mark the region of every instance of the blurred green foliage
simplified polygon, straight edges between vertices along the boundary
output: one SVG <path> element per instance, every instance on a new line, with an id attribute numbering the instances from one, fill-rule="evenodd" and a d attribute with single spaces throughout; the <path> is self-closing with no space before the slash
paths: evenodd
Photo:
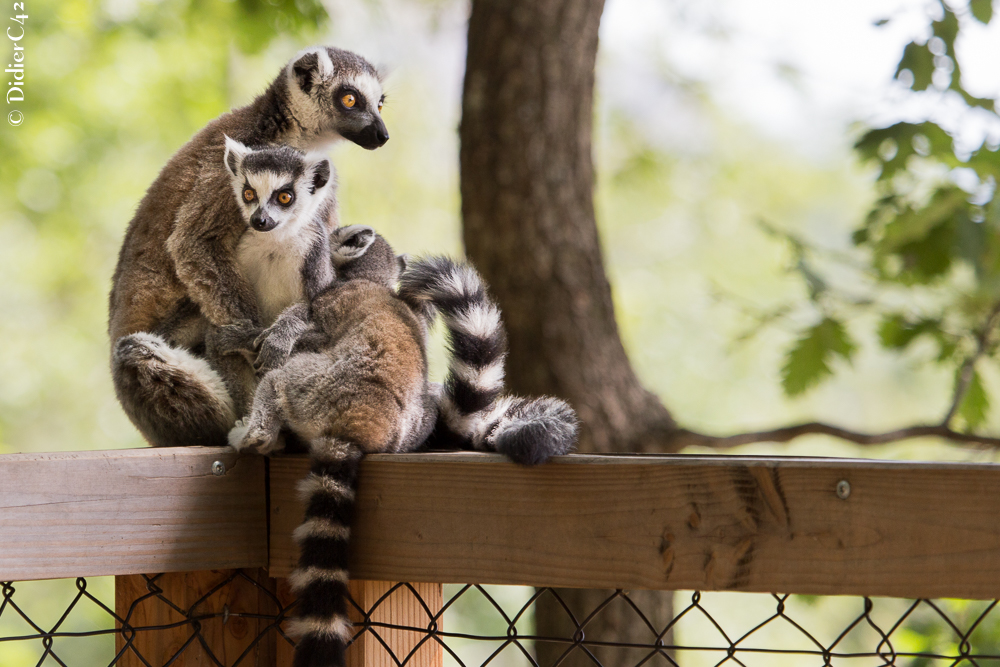
<path id="1" fill-rule="evenodd" d="M 863 295 L 845 293 L 819 279 L 807 256 L 816 249 L 803 249 L 801 240 L 789 236 L 800 252 L 799 269 L 810 290 L 818 322 L 802 329 L 796 342 L 789 348 L 783 368 L 783 387 L 789 396 L 801 394 L 832 375 L 828 361 L 835 354 L 850 362 L 857 350 L 843 324 L 861 311 L 877 314 L 878 341 L 883 348 L 902 355 L 917 343 L 929 343 L 935 351 L 927 361 L 952 372 L 954 408 L 941 413 L 941 418 L 959 418 L 958 424 L 972 430 L 986 422 L 990 403 L 989 391 L 978 368 L 990 362 L 1000 343 L 995 334 L 1000 303 L 1000 199 L 995 196 L 1000 169 L 1000 152 L 982 136 L 970 138 L 963 129 L 971 115 L 988 115 L 990 122 L 998 119 L 994 100 L 973 95 L 964 88 L 956 43 L 964 25 L 989 23 L 993 16 L 991 0 L 977 0 L 960 9 L 939 0 L 929 8 L 927 37 L 906 44 L 894 77 L 918 99 L 930 99 L 932 111 L 945 105 L 960 109 L 947 127 L 931 120 L 898 123 L 866 131 L 854 145 L 860 159 L 875 166 L 877 198 L 852 240 L 859 251 L 854 269 Z"/>

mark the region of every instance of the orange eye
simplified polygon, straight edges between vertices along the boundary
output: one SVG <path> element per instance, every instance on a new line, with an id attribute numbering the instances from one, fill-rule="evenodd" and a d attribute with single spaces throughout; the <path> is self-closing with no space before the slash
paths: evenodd
<path id="1" fill-rule="evenodd" d="M 256 195 L 252 188 L 246 188 L 243 192 L 243 197 L 246 202 L 251 202 L 255 199 Z"/>
<path id="2" fill-rule="evenodd" d="M 355 94 L 350 93 L 346 93 L 341 99 L 342 104 L 347 108 L 351 108 L 355 106 L 356 102 Z"/>
<path id="3" fill-rule="evenodd" d="M 379 101 L 378 106 L 378 111 L 381 113 L 384 103 L 383 101 Z"/>
<path id="4" fill-rule="evenodd" d="M 284 206 L 289 205 L 293 201 L 293 197 L 291 193 L 287 191 L 283 191 L 278 194 L 277 199 L 278 203 Z"/>

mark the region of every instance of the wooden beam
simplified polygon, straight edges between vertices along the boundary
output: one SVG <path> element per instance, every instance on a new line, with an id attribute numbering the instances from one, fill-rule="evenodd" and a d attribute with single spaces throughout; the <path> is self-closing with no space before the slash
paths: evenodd
<path id="1" fill-rule="evenodd" d="M 490 454 L 373 455 L 362 464 L 350 568 L 354 577 L 374 580 L 514 584 L 567 587 L 726 590 L 788 593 L 980 598 L 1000 598 L 1000 465 L 713 456 L 571 456 L 537 468 L 521 468 Z M 293 487 L 306 471 L 305 458 L 286 457 L 271 462 L 271 577 L 286 577 L 296 561 L 290 534 L 303 515 Z"/>
<path id="2" fill-rule="evenodd" d="M 228 448 L 167 448 L 43 454 L 0 455 L 0 581 L 235 568 L 262 567 L 267 565 L 267 514 L 265 494 L 265 460 L 257 456 L 240 456 Z M 214 475 L 212 467 L 217 460 L 226 468 L 224 474 Z"/>

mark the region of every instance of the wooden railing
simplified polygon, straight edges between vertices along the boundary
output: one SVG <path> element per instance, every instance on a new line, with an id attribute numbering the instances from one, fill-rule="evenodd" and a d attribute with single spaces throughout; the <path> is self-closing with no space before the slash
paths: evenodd
<path id="1" fill-rule="evenodd" d="M 489 583 L 592 588 L 718 590 L 924 598 L 953 597 L 989 600 L 1000 596 L 1000 465 L 722 456 L 567 456 L 535 469 L 517 467 L 498 456 L 470 453 L 371 456 L 362 466 L 351 554 L 352 593 L 362 606 L 379 598 L 393 582 L 414 582 L 427 605 L 441 604 L 441 583 Z M 195 601 L 239 568 L 279 600 L 290 600 L 282 580 L 292 569 L 297 555 L 290 535 L 303 513 L 294 488 L 308 467 L 305 458 L 241 456 L 228 449 L 183 448 L 0 455 L 0 581 L 115 575 L 117 615 L 142 613 L 146 625 L 171 625 L 170 612 L 142 611 L 133 603 L 150 589 L 143 573 L 171 573 L 155 581 L 176 600 Z M 288 644 L 261 642 L 253 664 L 290 665 Z M 378 613 L 399 625 L 426 612 L 400 598 L 399 604 L 385 604 Z M 352 665 L 378 665 L 381 647 L 358 642 L 351 649 Z M 190 634 L 165 632 L 145 651 L 167 651 Z M 410 664 L 440 664 L 441 650 L 430 642 Z M 236 586 L 227 601 L 239 596 L 252 622 L 253 594 Z M 243 646 L 223 628 L 217 642 Z M 132 665 L 126 651 L 119 665 Z M 410 642 L 403 632 L 393 641 Z M 258 594 L 260 606 L 273 604 Z"/>

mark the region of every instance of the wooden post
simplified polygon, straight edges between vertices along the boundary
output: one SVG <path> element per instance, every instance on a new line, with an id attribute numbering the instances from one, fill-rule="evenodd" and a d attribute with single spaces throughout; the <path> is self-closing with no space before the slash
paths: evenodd
<path id="1" fill-rule="evenodd" d="M 347 651 L 346 667 L 396 667 L 396 661 L 406 662 L 406 667 L 441 667 L 443 663 L 443 649 L 440 643 L 426 633 L 382 627 L 377 624 L 427 629 L 434 615 L 438 613 L 443 605 L 443 588 L 441 584 L 418 583 L 412 585 L 412 592 L 405 584 L 395 589 L 387 598 L 378 601 L 397 584 L 390 582 L 360 580 L 350 582 L 351 595 L 357 605 L 370 614 L 371 627 L 359 636 Z M 364 622 L 362 614 L 352 608 L 352 620 L 357 624 Z M 441 618 L 436 623 L 438 630 L 443 629 Z M 412 651 L 413 656 L 406 660 Z"/>
<path id="2" fill-rule="evenodd" d="M 273 592 L 275 582 L 262 570 L 209 570 L 148 576 L 128 575 L 116 577 L 115 605 L 117 614 L 132 627 L 157 626 L 174 626 L 156 630 L 139 631 L 131 635 L 127 632 L 116 635 L 116 654 L 121 653 L 117 667 L 139 667 L 144 664 L 140 654 L 152 667 L 159 667 L 179 653 L 179 657 L 170 665 L 178 667 L 216 667 L 208 651 L 223 665 L 231 665 L 245 653 L 240 665 L 268 667 L 276 664 L 276 634 L 267 619 L 248 617 L 243 614 L 276 615 L 277 607 L 267 592 Z"/>
<path id="3" fill-rule="evenodd" d="M 346 667 L 398 667 L 392 655 L 402 663 L 410 653 L 415 652 L 406 662 L 406 667 L 442 667 L 444 651 L 440 643 L 432 638 L 424 639 L 428 633 L 380 627 L 376 624 L 427 629 L 433 616 L 443 607 L 443 586 L 439 584 L 418 583 L 412 585 L 428 609 L 426 609 L 406 585 L 397 589 L 382 602 L 377 602 L 397 584 L 389 582 L 358 580 L 349 583 L 351 597 L 360 608 L 371 613 L 372 627 L 357 637 L 346 653 Z M 294 649 L 283 637 L 275 637 L 275 667 L 292 667 Z M 286 580 L 278 579 L 276 589 L 278 598 L 285 607 L 294 601 Z M 349 604 L 350 618 L 356 625 L 356 632 L 360 632 L 365 616 Z M 437 629 L 443 629 L 442 621 L 437 619 Z M 380 642 L 373 632 L 386 644 Z M 392 656 L 386 649 L 387 644 Z"/>

